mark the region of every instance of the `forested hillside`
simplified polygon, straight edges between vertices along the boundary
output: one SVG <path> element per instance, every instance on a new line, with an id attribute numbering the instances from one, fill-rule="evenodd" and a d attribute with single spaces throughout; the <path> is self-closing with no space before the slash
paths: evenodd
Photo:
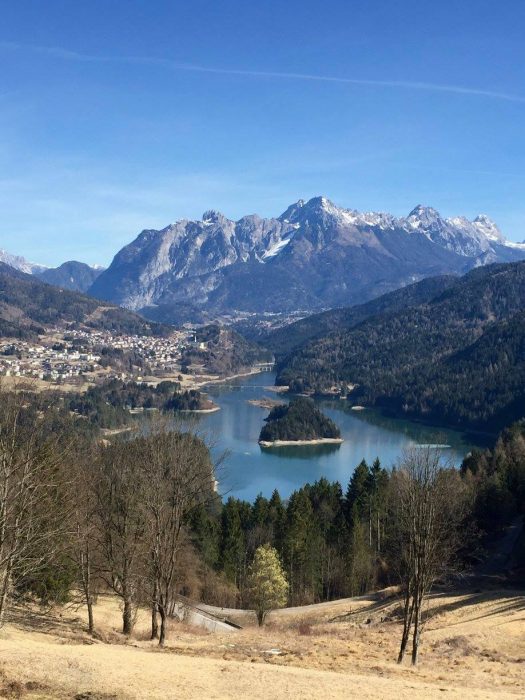
<path id="1" fill-rule="evenodd" d="M 347 385 L 356 385 L 348 398 L 354 403 L 383 406 L 408 415 L 416 415 L 462 427 L 469 426 L 494 432 L 525 415 L 525 331 L 524 327 L 525 285 L 525 263 L 516 263 L 476 269 L 431 301 L 405 310 L 374 317 L 347 331 L 335 332 L 307 344 L 284 363 L 279 372 L 278 383 L 289 384 L 293 391 L 322 392 L 336 386 L 345 392 Z"/>
<path id="2" fill-rule="evenodd" d="M 349 329 L 376 315 L 396 312 L 429 301 L 455 284 L 459 278 L 452 275 L 443 275 L 425 279 L 392 292 L 383 295 L 366 303 L 346 308 L 335 309 L 310 316 L 267 333 L 261 333 L 254 338 L 274 353 L 278 362 L 296 348 L 310 340 L 323 337 L 332 332 Z"/>
<path id="3" fill-rule="evenodd" d="M 97 329 L 110 329 L 117 333 L 152 335 L 168 332 L 168 328 L 146 321 L 134 313 L 78 293 L 49 285 L 30 275 L 18 271 L 4 263 L 0 263 L 0 334 L 5 337 L 31 337 L 43 330 L 44 326 L 66 324 L 78 324 Z"/>
<path id="4" fill-rule="evenodd" d="M 251 368 L 254 364 L 271 360 L 271 353 L 255 343 L 248 340 L 231 329 L 221 327 L 217 325 L 208 325 L 196 330 L 196 340 L 198 344 L 203 344 L 203 349 L 197 345 L 188 347 L 183 354 L 182 362 L 183 366 L 202 365 L 208 373 L 224 375 L 233 374 Z"/>
<path id="5" fill-rule="evenodd" d="M 162 381 L 156 386 L 151 386 L 143 383 L 125 382 L 118 380 L 112 380 L 102 384 L 90 387 L 86 392 L 72 395 L 67 394 L 64 398 L 65 405 L 74 413 L 87 419 L 95 426 L 102 428 L 117 428 L 133 422 L 133 416 L 129 411 L 136 409 L 149 410 L 153 409 L 166 413 L 181 411 L 198 411 L 213 408 L 214 404 L 200 392 L 196 390 L 190 390 L 182 391 L 179 383 L 168 381 Z"/>

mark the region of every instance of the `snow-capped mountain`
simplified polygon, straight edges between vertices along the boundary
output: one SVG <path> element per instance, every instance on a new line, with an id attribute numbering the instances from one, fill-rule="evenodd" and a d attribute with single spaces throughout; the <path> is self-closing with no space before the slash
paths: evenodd
<path id="1" fill-rule="evenodd" d="M 21 256 L 11 254 L 3 249 L 0 249 L 0 261 L 18 270 L 27 274 L 32 274 L 47 269 L 45 266 L 35 263 L 30 262 Z"/>
<path id="2" fill-rule="evenodd" d="M 472 222 L 461 216 L 447 219 L 443 219 L 437 211 L 431 208 L 418 206 L 409 215 L 406 220 L 408 227 L 421 231 L 432 241 L 461 255 L 469 257 L 480 255 L 493 251 L 494 246 L 509 246 L 516 245 L 507 242 L 494 222 L 485 215 L 479 215 Z"/>
<path id="3" fill-rule="evenodd" d="M 67 289 L 75 291 L 86 292 L 100 274 L 104 269 L 101 265 L 96 265 L 92 267 L 84 263 L 76 261 L 68 261 L 55 268 L 51 268 L 40 264 L 30 262 L 21 256 L 11 254 L 0 248 L 0 262 L 4 263 L 20 272 L 33 275 L 50 284 Z"/>
<path id="4" fill-rule="evenodd" d="M 525 259 L 525 245 L 507 241 L 494 222 L 482 214 L 471 221 L 464 217 L 444 218 L 431 207 L 416 206 L 405 218 L 386 213 L 364 212 L 338 207 L 325 197 L 317 197 L 307 201 L 299 200 L 278 217 L 265 219 L 253 214 L 234 222 L 214 210 L 206 211 L 200 221 L 181 220 L 161 230 L 146 230 L 116 255 L 110 267 L 97 278 L 89 291 L 93 295 L 163 319 L 180 318 L 181 307 L 187 311 L 189 319 L 196 307 L 218 313 L 238 310 L 260 312 L 308 310 L 358 303 L 427 276 L 444 273 L 462 273 L 474 267 L 491 262 Z"/>

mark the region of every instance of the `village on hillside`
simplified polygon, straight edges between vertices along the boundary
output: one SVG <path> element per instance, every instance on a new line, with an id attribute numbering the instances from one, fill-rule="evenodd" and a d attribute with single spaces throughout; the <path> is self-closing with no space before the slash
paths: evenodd
<path id="1" fill-rule="evenodd" d="M 206 343 L 197 341 L 195 332 L 191 330 L 174 331 L 167 337 L 128 335 L 116 335 L 108 330 L 68 330 L 65 334 L 62 329 L 52 328 L 36 342 L 8 339 L 0 343 L 0 376 L 25 378 L 52 382 L 73 384 L 94 383 L 99 379 L 141 380 L 143 375 L 175 375 L 181 372 L 182 354 L 186 348 L 191 347 L 201 350 L 206 350 Z M 123 370 L 114 360 L 128 356 L 131 360 Z"/>

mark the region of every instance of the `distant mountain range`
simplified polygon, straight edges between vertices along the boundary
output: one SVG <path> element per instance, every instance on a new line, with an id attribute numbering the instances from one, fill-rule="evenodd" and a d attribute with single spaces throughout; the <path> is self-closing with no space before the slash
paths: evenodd
<path id="1" fill-rule="evenodd" d="M 512 422 L 525 416 L 525 261 L 519 263 L 490 265 L 470 272 L 461 278 L 438 278 L 433 285 L 427 280 L 331 318 L 330 332 L 323 335 L 307 335 L 312 328 L 326 326 L 326 314 L 311 317 L 298 329 L 305 339 L 279 362 L 277 381 L 297 392 L 322 393 L 338 390 L 347 393 L 350 403 L 387 408 L 398 414 L 422 417 L 462 428 L 469 427 L 496 432 Z M 404 309 L 400 303 L 400 292 L 407 292 Z M 282 347 L 283 338 L 276 335 L 277 348 Z M 292 326 L 292 339 L 299 336 Z"/>
<path id="2" fill-rule="evenodd" d="M 11 254 L 0 248 L 0 262 L 6 264 L 15 269 L 21 272 L 34 275 L 46 282 L 62 288 L 75 291 L 86 292 L 92 285 L 96 278 L 100 275 L 104 268 L 98 266 L 92 267 L 84 263 L 76 261 L 69 261 L 62 264 L 56 268 L 51 268 L 35 263 L 30 262 L 21 256 Z"/>
<path id="3" fill-rule="evenodd" d="M 151 320 L 170 323 L 207 321 L 226 316 L 307 313 L 359 304 L 427 277 L 439 275 L 461 275 L 473 268 L 490 263 L 525 260 L 525 244 L 508 241 L 489 217 L 481 215 L 471 221 L 464 217 L 444 218 L 434 209 L 417 205 L 406 218 L 384 213 L 365 213 L 338 207 L 325 197 L 316 197 L 307 201 L 299 200 L 278 217 L 266 219 L 252 214 L 233 222 L 217 211 L 208 210 L 199 221 L 181 220 L 161 230 L 147 229 L 117 253 L 107 271 L 70 260 L 56 268 L 47 268 L 0 250 L 0 261 L 61 288 L 84 292 L 140 313 Z"/>
<path id="4" fill-rule="evenodd" d="M 525 245 L 507 241 L 494 222 L 482 214 L 471 221 L 464 217 L 444 218 L 431 207 L 416 206 L 407 217 L 397 218 L 387 213 L 364 213 L 338 207 L 323 196 L 306 201 L 301 200 L 290 206 L 280 217 L 267 219 L 252 214 L 234 222 L 216 211 L 207 211 L 200 221 L 181 220 L 161 230 L 146 230 L 117 254 L 108 269 L 100 274 L 89 289 L 89 294 L 140 312 L 148 317 L 167 322 L 193 321 L 202 310 L 214 315 L 239 312 L 258 313 L 288 313 L 299 310 L 306 312 L 360 303 L 426 277 L 444 274 L 462 274 L 475 267 L 489 263 L 525 260 Z"/>
<path id="5" fill-rule="evenodd" d="M 21 272 L 28 274 L 38 273 L 47 269 L 46 266 L 30 262 L 21 256 L 8 253 L 5 249 L 0 249 L 0 263 L 3 263 Z"/>

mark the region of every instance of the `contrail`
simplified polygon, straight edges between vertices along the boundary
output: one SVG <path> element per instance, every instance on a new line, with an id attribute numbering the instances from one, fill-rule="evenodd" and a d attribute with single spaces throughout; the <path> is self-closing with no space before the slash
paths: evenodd
<path id="1" fill-rule="evenodd" d="M 142 56 L 102 56 L 80 53 L 59 47 L 49 47 L 23 44 L 12 42 L 0 42 L 0 48 L 12 50 L 30 51 L 44 54 L 58 59 L 82 62 L 103 63 L 121 63 L 156 66 L 178 71 L 194 72 L 245 77 L 318 82 L 397 89 L 427 91 L 480 97 L 501 100 L 518 103 L 525 103 L 525 96 L 480 88 L 476 88 L 454 85 L 402 80 L 378 80 L 343 77 L 291 72 L 261 71 L 255 70 L 212 67 L 174 61 L 170 59 Z"/>

